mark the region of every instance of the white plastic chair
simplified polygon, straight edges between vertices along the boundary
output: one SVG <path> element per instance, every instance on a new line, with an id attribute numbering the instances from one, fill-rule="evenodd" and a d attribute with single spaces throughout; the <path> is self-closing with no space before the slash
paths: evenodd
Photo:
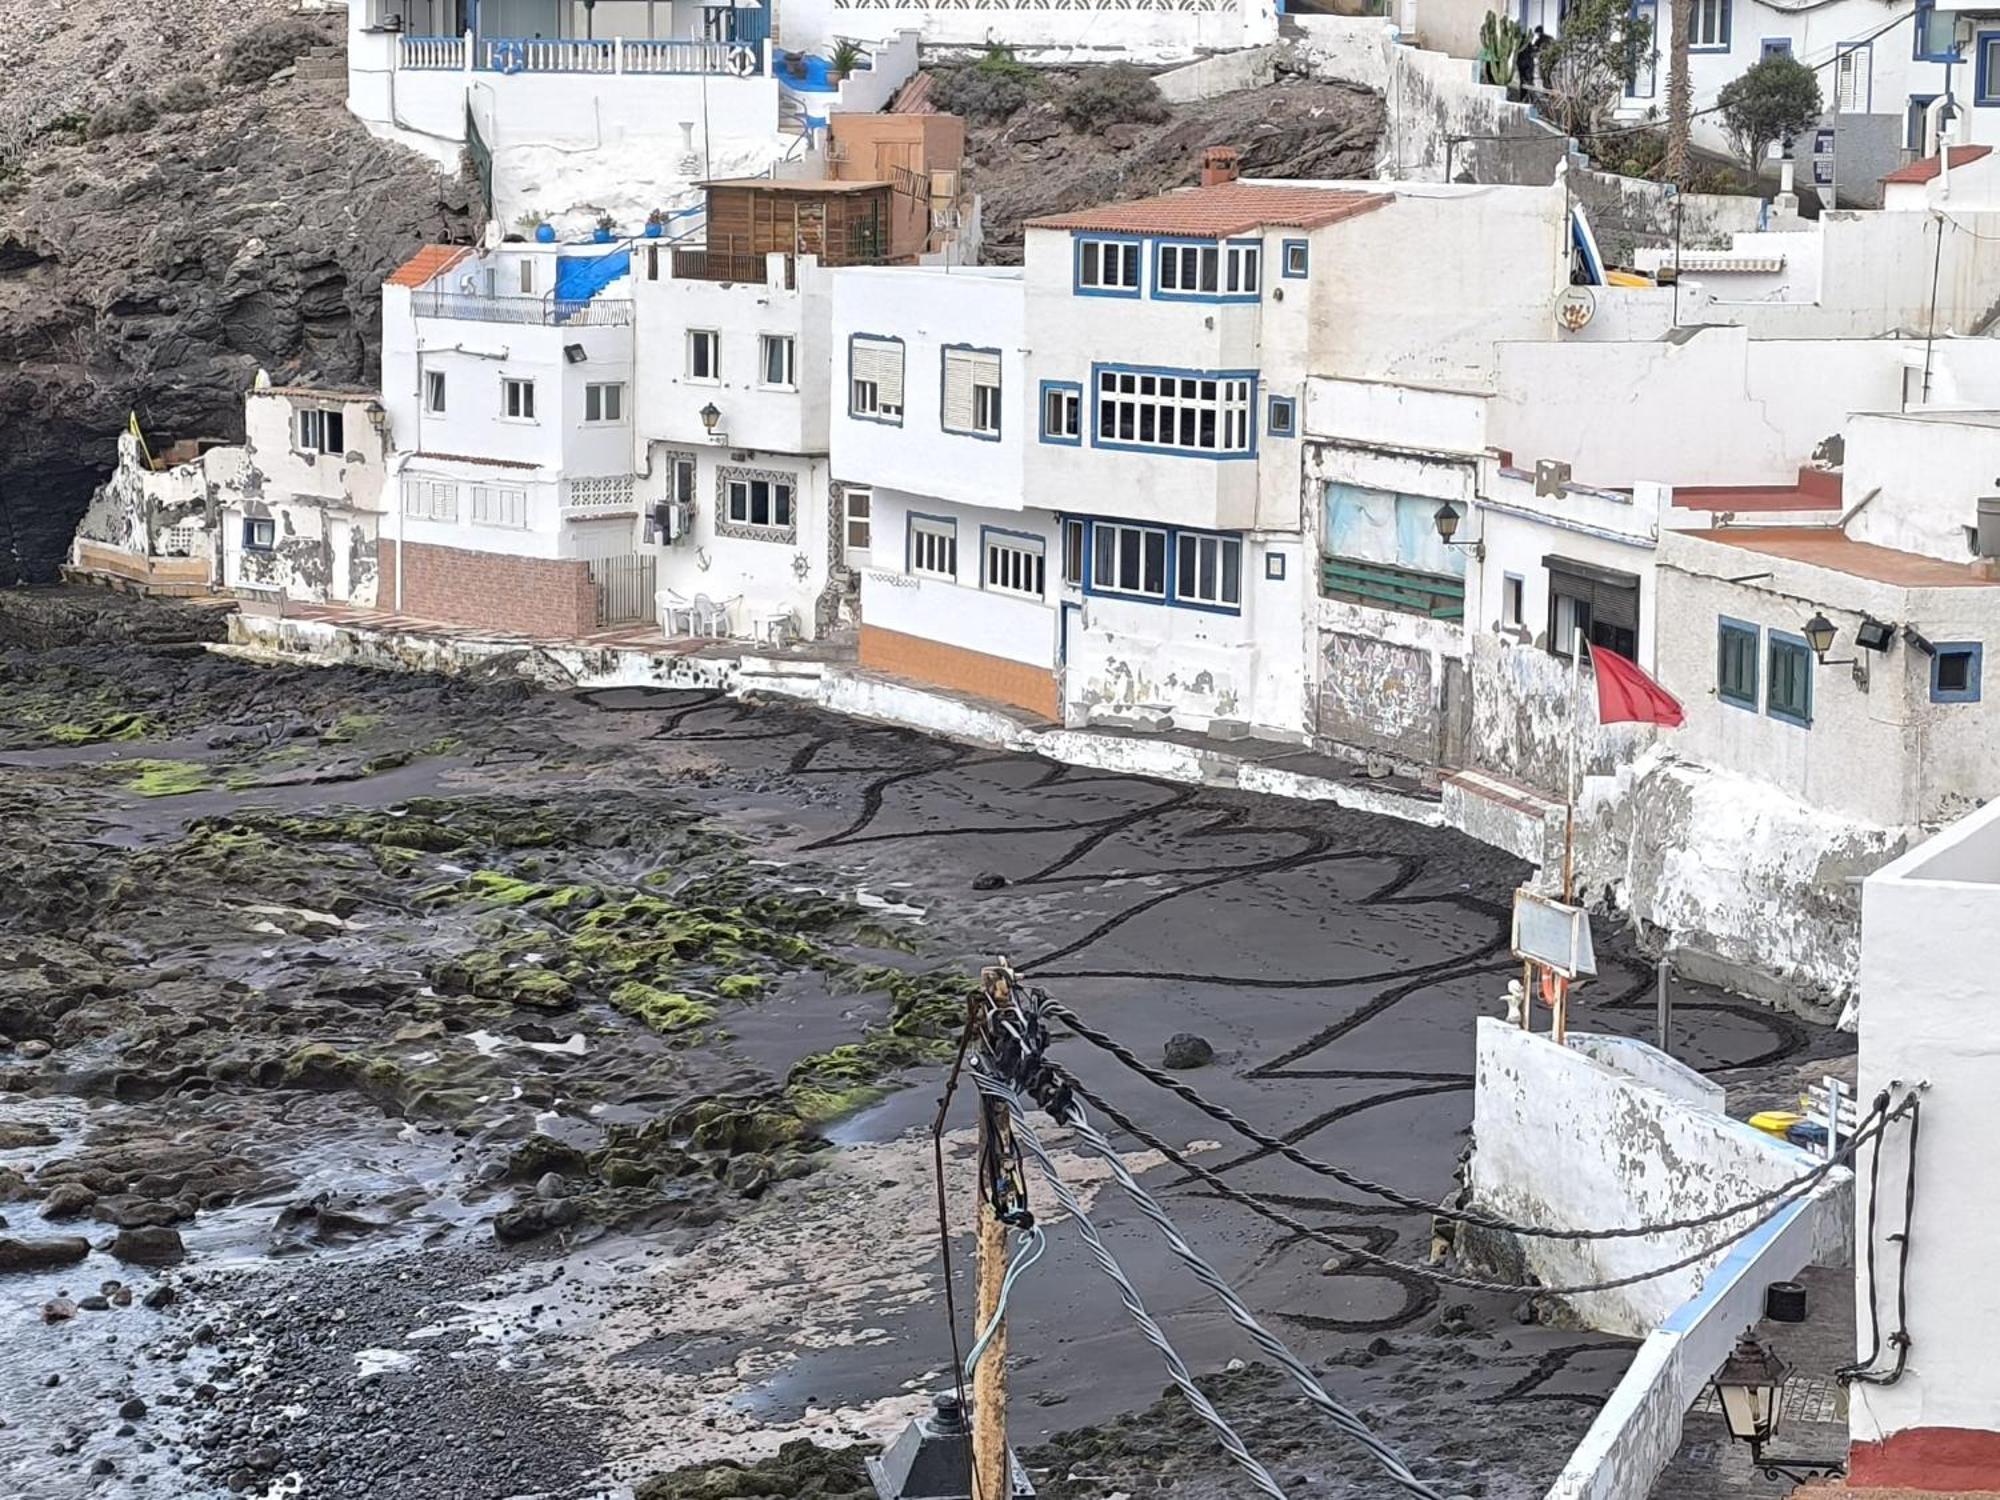
<path id="1" fill-rule="evenodd" d="M 693 603 L 672 589 L 656 592 L 656 606 L 663 633 L 668 636 L 696 634 L 696 608 Z"/>
<path id="2" fill-rule="evenodd" d="M 726 637 L 732 634 L 730 618 L 731 607 L 741 599 L 737 596 L 718 602 L 699 592 L 692 601 L 693 622 L 691 628 L 692 633 L 718 638 Z"/>

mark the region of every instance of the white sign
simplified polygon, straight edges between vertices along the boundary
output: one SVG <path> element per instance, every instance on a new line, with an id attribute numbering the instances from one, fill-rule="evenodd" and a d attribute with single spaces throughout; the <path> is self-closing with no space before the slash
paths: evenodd
<path id="1" fill-rule="evenodd" d="M 1596 974 L 1593 942 L 1588 916 L 1584 910 L 1522 888 L 1514 894 L 1512 945 L 1515 956 L 1538 964 L 1567 978 Z"/>

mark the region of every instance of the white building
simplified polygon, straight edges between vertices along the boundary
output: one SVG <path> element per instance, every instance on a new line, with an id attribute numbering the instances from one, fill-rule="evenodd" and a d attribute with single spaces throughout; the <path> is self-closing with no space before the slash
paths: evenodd
<path id="1" fill-rule="evenodd" d="M 450 246 L 423 250 L 383 284 L 383 400 L 397 448 L 394 508 L 382 542 L 380 604 L 422 618 L 567 638 L 652 615 L 651 571 L 632 545 L 638 506 L 633 465 L 633 323 L 628 251 L 621 247 L 509 243 L 480 252 Z"/>
<path id="2" fill-rule="evenodd" d="M 355 0 L 348 6 L 349 110 L 376 135 L 399 141 L 454 169 L 469 149 L 486 185 L 495 218 L 511 230 L 545 218 L 572 233 L 608 216 L 624 235 L 635 234 L 651 213 L 687 208 L 692 185 L 706 179 L 763 172 L 836 112 L 880 110 L 916 67 L 917 35 L 887 27 L 874 29 L 860 67 L 845 77 L 833 77 L 824 57 L 795 61 L 771 36 L 777 2 L 709 5 L 693 0 Z M 796 46 L 820 48 L 827 39 L 807 36 Z"/>
<path id="3" fill-rule="evenodd" d="M 1865 1172 L 1857 1168 L 1855 1274 L 1857 1361 L 1873 1378 L 1849 1385 L 1849 1487 L 1865 1491 L 1987 1493 L 2000 1490 L 2000 1391 L 1991 1354 L 2000 1319 L 2000 1297 L 1983 1237 L 1930 1231 L 1981 1217 L 1999 1189 L 1991 1143 L 1991 1108 L 2000 1080 L 1992 1046 L 1995 1000 L 1991 953 L 1979 937 L 2000 925 L 2000 807 L 1988 805 L 1869 876 L 1862 897 L 1859 1093 L 1864 1103 L 1886 1088 L 1898 1102 L 1905 1090 L 1918 1085 L 1921 1115 L 1891 1125 Z M 1912 1220 L 1906 1195 L 1914 1172 L 1921 1180 Z"/>

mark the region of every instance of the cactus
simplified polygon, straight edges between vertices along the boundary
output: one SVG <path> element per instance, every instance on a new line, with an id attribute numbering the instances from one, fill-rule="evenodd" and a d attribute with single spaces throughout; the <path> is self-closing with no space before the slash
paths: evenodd
<path id="1" fill-rule="evenodd" d="M 1525 30 L 1511 16 L 1489 11 L 1480 25 L 1481 48 L 1480 55 L 1486 82 L 1511 88 L 1516 79 L 1516 57 L 1526 38 Z"/>

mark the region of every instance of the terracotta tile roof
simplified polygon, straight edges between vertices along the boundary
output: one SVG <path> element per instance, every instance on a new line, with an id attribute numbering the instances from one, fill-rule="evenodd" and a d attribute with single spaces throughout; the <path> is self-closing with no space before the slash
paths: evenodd
<path id="1" fill-rule="evenodd" d="M 1942 169 L 1940 157 L 1930 157 L 1911 163 L 1888 174 L 1880 180 L 1884 184 L 1925 183 L 1937 177 Z M 1950 148 L 1950 166 L 1955 169 L 1965 166 L 1990 154 L 1993 147 L 1986 145 L 1963 145 Z"/>
<path id="2" fill-rule="evenodd" d="M 1174 192 L 1148 199 L 1112 204 L 1029 220 L 1026 227 L 1142 234 L 1181 235 L 1196 238 L 1224 238 L 1266 227 L 1317 228 L 1382 207 L 1390 201 L 1392 194 L 1300 186 L 1282 186 L 1235 182 Z"/>
<path id="3" fill-rule="evenodd" d="M 469 247 L 461 246 L 433 245 L 423 247 L 416 252 L 386 279 L 386 284 L 415 288 L 422 287 L 473 253 Z"/>
<path id="4" fill-rule="evenodd" d="M 1852 540 L 1830 527 L 1757 526 L 1685 532 L 1686 536 L 1727 545 L 1751 553 L 1794 561 L 1888 584 L 1907 587 L 1955 587 L 2000 586 L 2000 578 L 1978 563 L 1959 563 Z"/>

